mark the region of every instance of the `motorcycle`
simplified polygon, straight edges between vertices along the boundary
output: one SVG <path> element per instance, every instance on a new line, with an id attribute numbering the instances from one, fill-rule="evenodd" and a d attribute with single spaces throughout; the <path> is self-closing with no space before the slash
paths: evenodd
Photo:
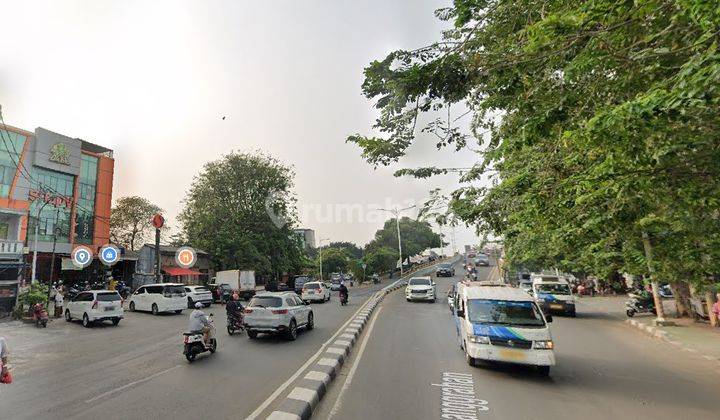
<path id="1" fill-rule="evenodd" d="M 652 295 L 648 297 L 633 293 L 628 294 L 630 299 L 626 302 L 626 316 L 631 317 L 638 313 L 651 313 L 656 314 L 656 312 Z"/>
<path id="2" fill-rule="evenodd" d="M 345 293 L 341 293 L 339 297 L 340 297 L 340 302 L 342 307 L 343 306 L 347 305 L 348 301 L 348 295 Z"/>
<path id="3" fill-rule="evenodd" d="M 116 284 L 116 289 L 120 295 L 123 300 L 126 300 L 131 293 L 131 288 L 128 286 L 123 282 L 118 282 L 117 286 Z"/>
<path id="4" fill-rule="evenodd" d="M 41 303 L 38 303 L 33 306 L 33 318 L 35 322 L 36 327 L 41 327 L 46 328 L 49 320 L 49 316 L 47 311 Z"/>
<path id="5" fill-rule="evenodd" d="M 232 336 L 236 331 L 243 332 L 245 328 L 244 322 L 242 314 L 234 316 L 228 316 L 227 321 L 227 330 L 228 334 Z"/>
<path id="6" fill-rule="evenodd" d="M 199 331 L 183 332 L 184 340 L 184 349 L 183 353 L 190 364 L 195 360 L 198 354 L 208 351 L 212 354 L 217 350 L 217 341 L 214 335 L 214 327 L 211 327 L 209 343 L 205 344 L 203 338 L 203 333 Z M 213 314 L 210 314 L 209 318 L 212 326 L 213 318 L 212 320 Z"/>

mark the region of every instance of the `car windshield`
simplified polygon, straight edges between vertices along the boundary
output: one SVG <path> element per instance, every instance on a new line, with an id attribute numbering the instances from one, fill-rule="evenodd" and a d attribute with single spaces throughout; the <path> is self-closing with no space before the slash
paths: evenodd
<path id="1" fill-rule="evenodd" d="M 538 292 L 542 293 L 546 293 L 564 295 L 570 295 L 570 290 L 567 284 L 553 284 L 545 283 L 543 284 L 537 284 L 535 287 Z"/>
<path id="2" fill-rule="evenodd" d="M 121 299 L 120 295 L 116 292 L 109 292 L 105 293 L 98 293 L 97 296 L 96 300 L 105 302 L 114 301 L 120 301 Z"/>
<path id="3" fill-rule="evenodd" d="M 182 286 L 165 286 L 164 290 L 163 291 L 164 294 L 179 295 L 185 293 L 184 287 Z"/>
<path id="4" fill-rule="evenodd" d="M 308 283 L 304 285 L 304 289 L 318 289 L 320 288 L 320 284 L 316 283 Z"/>
<path id="5" fill-rule="evenodd" d="M 449 264 L 441 264 L 440 263 L 439 268 L 446 269 L 450 269 L 451 267 L 451 265 Z"/>
<path id="6" fill-rule="evenodd" d="M 470 299 L 467 305 L 468 321 L 475 323 L 484 323 L 505 325 L 528 326 L 541 326 L 545 325 L 541 315 L 534 302 L 523 301 L 488 300 L 482 299 Z"/>
<path id="7" fill-rule="evenodd" d="M 425 279 L 415 278 L 410 280 L 408 284 L 409 286 L 422 285 L 431 285 L 431 280 L 429 279 Z"/>
<path id="8" fill-rule="evenodd" d="M 271 307 L 282 307 L 282 298 L 278 297 L 270 296 L 256 296 L 250 301 L 249 306 L 252 307 L 270 308 Z"/>

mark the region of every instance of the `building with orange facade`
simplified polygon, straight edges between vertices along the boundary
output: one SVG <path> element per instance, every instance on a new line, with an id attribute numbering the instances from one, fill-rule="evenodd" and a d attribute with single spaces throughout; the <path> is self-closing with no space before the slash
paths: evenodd
<path id="1" fill-rule="evenodd" d="M 0 126 L 0 312 L 4 312 L 17 295 L 19 284 L 30 279 L 33 253 L 37 250 L 36 278 L 44 282 L 61 278 L 62 270 L 72 271 L 68 258 L 75 245 L 87 245 L 96 252 L 103 245 L 109 243 L 109 226 L 114 168 L 113 150 L 83 140 L 69 137 L 40 128 L 33 132 L 9 126 Z M 55 256 L 54 269 L 51 274 L 53 249 Z"/>

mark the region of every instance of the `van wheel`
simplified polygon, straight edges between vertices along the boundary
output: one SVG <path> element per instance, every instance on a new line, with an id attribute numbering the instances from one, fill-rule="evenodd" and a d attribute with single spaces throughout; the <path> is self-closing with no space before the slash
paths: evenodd
<path id="1" fill-rule="evenodd" d="M 181 314 L 182 312 L 182 310 L 175 310 L 175 314 Z"/>
<path id="2" fill-rule="evenodd" d="M 151 311 L 152 309 L 152 314 L 154 315 L 158 315 L 158 308 L 156 304 L 152 304 Z"/>
<path id="3" fill-rule="evenodd" d="M 467 351 L 465 351 L 465 355 L 467 364 L 472 367 L 475 367 L 476 365 L 476 360 L 467 353 Z"/>
<path id="4" fill-rule="evenodd" d="M 71 322 L 72 320 L 69 309 L 66 309 L 65 314 L 65 319 L 67 322 Z"/>
<path id="5" fill-rule="evenodd" d="M 91 324 L 89 318 L 87 314 L 83 314 L 82 323 L 83 327 L 88 328 L 90 328 Z"/>
<path id="6" fill-rule="evenodd" d="M 136 311 L 135 310 L 135 304 L 134 302 L 130 302 L 129 306 L 129 310 L 132 312 Z"/>
<path id="7" fill-rule="evenodd" d="M 542 377 L 548 377 L 550 372 L 550 366 L 537 366 L 537 370 L 538 374 Z"/>

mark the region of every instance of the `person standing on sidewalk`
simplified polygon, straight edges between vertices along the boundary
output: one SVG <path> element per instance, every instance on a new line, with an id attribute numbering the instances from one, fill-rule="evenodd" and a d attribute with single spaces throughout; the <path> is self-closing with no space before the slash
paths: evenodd
<path id="1" fill-rule="evenodd" d="M 60 290 L 58 290 L 55 295 L 55 299 L 54 305 L 55 309 L 54 313 L 54 317 L 57 318 L 61 317 L 63 312 L 63 308 L 64 300 L 63 292 Z"/>

